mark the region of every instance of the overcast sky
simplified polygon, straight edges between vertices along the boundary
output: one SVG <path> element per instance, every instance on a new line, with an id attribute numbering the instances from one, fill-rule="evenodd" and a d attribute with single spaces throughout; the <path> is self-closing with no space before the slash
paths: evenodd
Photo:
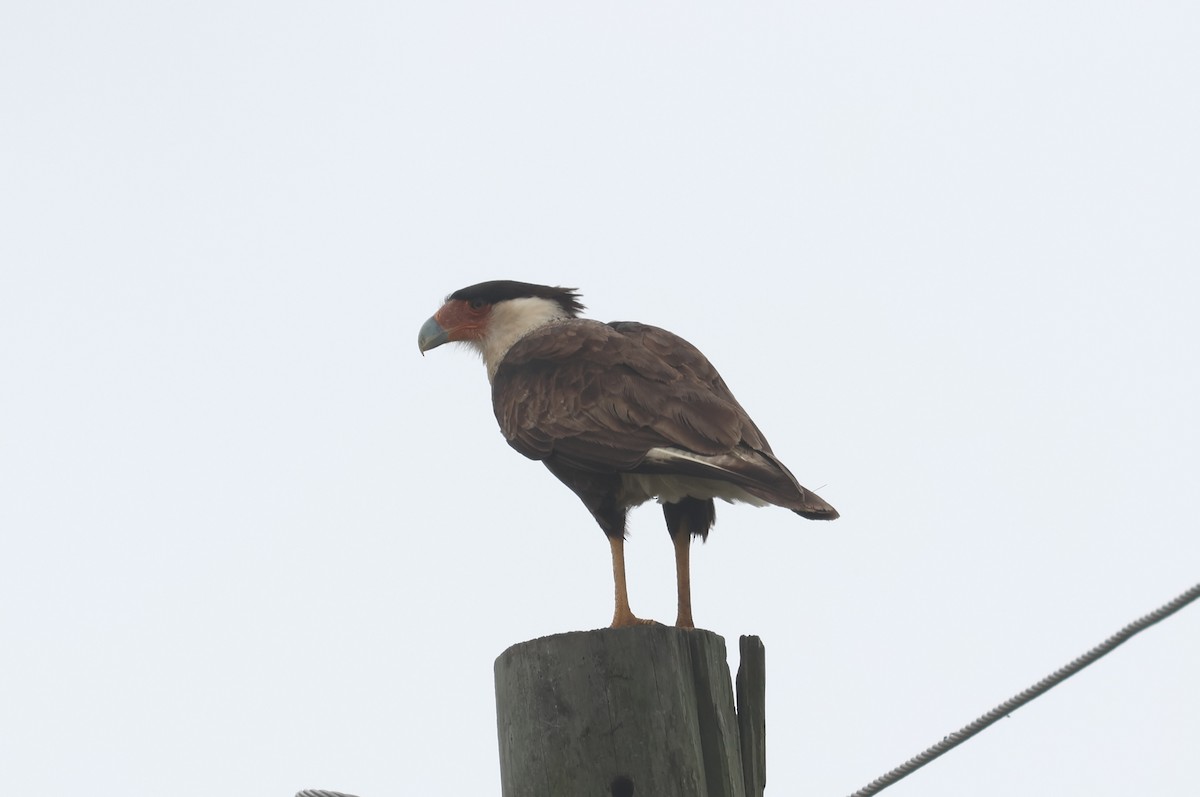
<path id="1" fill-rule="evenodd" d="M 8 2 L 0 17 L 0 771 L 12 794 L 277 795 L 319 787 L 373 797 L 498 794 L 492 663 L 511 643 L 609 622 L 612 580 L 606 540 L 573 494 L 502 441 L 478 358 L 449 346 L 419 357 L 415 332 L 448 292 L 483 279 L 507 278 L 579 287 L 593 318 L 656 323 L 705 350 L 791 470 L 843 513 L 834 525 L 805 522 L 788 511 L 721 505 L 710 542 L 693 553 L 696 622 L 727 637 L 757 633 L 767 646 L 768 795 L 847 795 L 1198 581 L 1200 261 L 1200 14 L 1192 3 L 265 3 Z M 891 790 L 888 795 L 1179 794 L 1194 790 L 1200 733 L 1200 609 L 1192 606 Z M 656 507 L 633 512 L 627 549 L 632 607 L 641 615 L 674 618 L 672 551 Z"/>

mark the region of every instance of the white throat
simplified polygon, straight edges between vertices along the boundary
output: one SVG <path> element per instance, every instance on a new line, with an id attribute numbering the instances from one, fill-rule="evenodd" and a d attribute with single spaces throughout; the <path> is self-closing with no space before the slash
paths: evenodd
<path id="1" fill-rule="evenodd" d="M 487 321 L 487 331 L 484 338 L 470 342 L 481 354 L 485 362 L 489 382 L 493 381 L 498 366 L 512 345 L 531 331 L 548 323 L 570 317 L 560 304 L 552 300 L 538 297 L 528 297 L 503 301 L 493 306 Z"/>

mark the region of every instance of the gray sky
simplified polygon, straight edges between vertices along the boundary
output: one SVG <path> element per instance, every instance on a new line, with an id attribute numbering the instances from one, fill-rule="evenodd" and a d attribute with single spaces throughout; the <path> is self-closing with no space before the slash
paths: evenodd
<path id="1" fill-rule="evenodd" d="M 607 624 L 612 612 L 608 545 L 576 498 L 497 434 L 482 366 L 464 350 L 417 355 L 415 331 L 452 289 L 501 277 L 579 287 L 593 317 L 654 322 L 704 349 L 796 475 L 844 513 L 836 524 L 810 524 L 785 511 L 721 506 L 711 541 L 693 554 L 696 622 L 727 637 L 758 633 L 768 647 L 768 794 L 846 795 L 1198 581 L 1200 198 L 1200 13 L 1186 3 L 522 3 L 13 3 L 0 10 L 0 631 L 0 771 L 13 794 L 266 795 L 329 787 L 362 795 L 498 793 L 491 663 L 510 643 Z M 1192 790 L 1200 726 L 1200 610 L 1191 607 L 890 791 L 888 795 L 1175 794 Z M 673 618 L 672 552 L 656 508 L 634 511 L 628 553 L 634 611 Z"/>

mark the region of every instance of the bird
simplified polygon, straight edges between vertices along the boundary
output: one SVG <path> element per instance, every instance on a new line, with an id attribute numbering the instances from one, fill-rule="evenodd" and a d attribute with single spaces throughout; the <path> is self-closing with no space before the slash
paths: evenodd
<path id="1" fill-rule="evenodd" d="M 706 541 L 715 520 L 715 500 L 786 508 L 807 519 L 834 520 L 838 510 L 800 483 L 774 453 L 761 431 L 736 399 L 708 358 L 686 340 L 664 329 L 636 322 L 603 322 L 580 317 L 584 309 L 578 289 L 494 279 L 454 291 L 418 331 L 418 346 L 422 354 L 450 342 L 465 344 L 482 356 L 491 386 L 494 413 L 507 444 L 526 457 L 540 462 L 579 497 L 609 541 L 614 583 L 613 629 L 654 623 L 635 616 L 628 601 L 624 548 L 628 510 L 653 499 L 660 502 L 675 554 L 678 628 L 695 628 L 691 602 L 690 545 L 694 536 Z"/>

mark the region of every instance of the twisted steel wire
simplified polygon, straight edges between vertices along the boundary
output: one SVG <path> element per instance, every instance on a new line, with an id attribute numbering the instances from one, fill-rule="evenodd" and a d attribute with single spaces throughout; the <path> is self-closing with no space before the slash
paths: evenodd
<path id="1" fill-rule="evenodd" d="M 941 741 L 852 794 L 851 797 L 868 797 L 895 783 L 972 737 L 998 720 L 1029 702 L 1110 652 L 1140 632 L 1166 618 L 1200 597 L 1199 583 L 1160 608 L 1126 626 L 1107 640 L 1035 684 L 991 710 L 960 730 L 945 737 Z"/>

